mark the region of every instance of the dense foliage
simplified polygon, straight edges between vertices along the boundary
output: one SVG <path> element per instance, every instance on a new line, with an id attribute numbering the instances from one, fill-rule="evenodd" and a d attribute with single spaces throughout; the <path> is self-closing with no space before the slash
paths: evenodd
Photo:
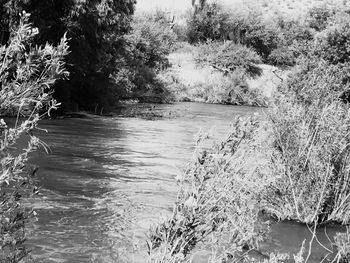
<path id="1" fill-rule="evenodd" d="M 43 44 L 47 42 L 57 44 L 61 37 L 66 31 L 70 46 L 70 52 L 67 58 L 67 63 L 70 74 L 69 80 L 55 84 L 56 90 L 55 97 L 63 102 L 63 107 L 67 109 L 76 109 L 81 108 L 90 109 L 98 105 L 108 105 L 117 100 L 112 94 L 114 85 L 112 77 L 118 72 L 118 64 L 123 58 L 123 53 L 125 49 L 125 42 L 122 37 L 130 30 L 130 23 L 134 8 L 134 0 L 123 1 L 119 0 L 79 1 L 68 0 L 42 1 L 31 0 L 27 1 L 21 1 L 3 0 L 1 8 L 1 19 L 2 37 L 5 41 L 12 26 L 16 24 L 19 13 L 23 10 L 32 13 L 32 23 L 39 28 L 39 34 L 36 38 L 36 43 Z"/>
<path id="2" fill-rule="evenodd" d="M 164 12 L 159 11 L 154 13 L 135 17 L 132 23 L 132 31 L 125 36 L 127 47 L 125 60 L 121 69 L 115 77 L 122 98 L 132 98 L 141 101 L 145 101 L 162 102 L 165 96 L 166 90 L 162 83 L 157 76 L 158 73 L 169 66 L 168 58 L 167 57 L 175 45 L 177 38 L 170 25 L 170 20 Z"/>
<path id="3" fill-rule="evenodd" d="M 293 51 L 286 47 L 283 47 L 272 50 L 268 57 L 268 62 L 273 65 L 278 66 L 293 66 L 295 63 L 296 58 L 295 57 Z"/>
<path id="4" fill-rule="evenodd" d="M 218 258 L 221 262 L 238 251 L 255 249 L 262 236 L 257 225 L 262 210 L 279 219 L 289 219 L 316 224 L 334 222 L 346 224 L 350 223 L 350 179 L 349 175 L 350 139 L 350 90 L 350 14 L 322 6 L 311 9 L 304 21 L 288 21 L 278 16 L 268 23 L 259 12 L 250 12 L 247 16 L 230 13 L 218 4 L 203 4 L 188 18 L 187 41 L 198 44 L 194 60 L 199 66 L 213 68 L 211 81 L 193 85 L 185 98 L 213 103 L 259 106 L 267 106 L 266 100 L 261 92 L 250 88 L 247 82 L 262 73 L 260 64 L 264 62 L 280 67 L 294 67 L 289 76 L 279 87 L 265 125 L 259 124 L 254 117 L 246 120 L 237 118 L 226 140 L 208 150 L 203 136 L 197 139 L 198 147 L 188 169 L 179 179 L 180 189 L 173 215 L 151 231 L 148 245 L 151 262 L 174 262 L 185 259 L 198 244 L 214 236 L 221 242 L 224 238 L 223 233 L 230 233 L 230 252 Z M 94 0 L 78 1 L 0 0 L 0 62 L 0 115 L 18 116 L 13 125 L 0 118 L 0 262 L 17 262 L 29 253 L 24 246 L 26 223 L 36 212 L 23 208 L 22 199 L 38 192 L 32 180 L 36 172 L 27 166 L 28 154 L 42 144 L 34 135 L 38 121 L 58 105 L 53 96 L 63 102 L 63 110 L 86 109 L 101 113 L 121 99 L 136 99 L 142 102 L 164 102 L 171 94 L 158 74 L 169 66 L 168 55 L 174 49 L 177 39 L 171 18 L 163 12 L 133 17 L 134 0 Z M 349 262 L 349 231 L 336 237 L 339 262 Z M 19 138 L 26 138 L 29 144 L 22 150 L 17 148 Z M 24 10 L 32 12 L 31 21 L 40 30 L 33 28 Z"/>
<path id="5" fill-rule="evenodd" d="M 285 209 L 279 210 L 279 216 L 283 216 L 304 222 L 315 223 L 334 221 L 345 223 L 349 222 L 350 218 L 348 212 L 349 201 L 348 196 L 350 187 L 348 177 L 349 136 L 348 131 L 350 123 L 348 100 L 350 68 L 348 62 L 347 45 L 348 17 L 343 14 L 340 19 L 332 18 L 333 23 L 329 25 L 325 22 L 330 19 L 330 12 L 320 9 L 310 11 L 309 16 L 316 18 L 320 25 L 315 29 L 324 31 L 317 34 L 308 52 L 299 58 L 297 66 L 287 80 L 279 87 L 279 94 L 275 101 L 275 106 L 270 116 L 273 129 L 274 139 L 273 146 L 275 150 L 271 161 L 273 173 L 279 178 L 276 185 L 282 198 L 277 206 Z M 278 209 L 273 208 L 275 213 Z"/>
<path id="6" fill-rule="evenodd" d="M 257 16 L 239 20 L 234 17 L 226 18 L 227 13 L 215 6 L 214 16 L 203 8 L 203 13 L 198 12 L 190 22 L 188 38 L 192 42 L 204 42 L 211 40 L 210 44 L 201 44 L 196 60 L 201 65 L 209 65 L 223 72 L 236 72 L 239 67 L 246 69 L 252 53 L 244 53 L 249 49 L 241 45 L 218 42 L 229 36 L 220 30 L 210 31 L 210 20 L 216 25 L 215 29 L 228 28 L 231 21 L 242 29 L 241 34 L 236 34 L 232 40 L 252 48 L 266 61 L 277 66 L 295 66 L 288 77 L 282 83 L 275 94 L 274 104 L 268 115 L 268 119 L 256 138 L 258 146 L 248 140 L 246 148 L 253 152 L 256 169 L 252 171 L 244 167 L 244 161 L 235 159 L 237 137 L 244 141 L 246 137 L 237 135 L 220 144 L 219 150 L 213 149 L 196 152 L 195 157 L 180 182 L 181 187 L 173 215 L 151 232 L 149 248 L 151 257 L 165 261 L 175 258 L 182 259 L 196 246 L 200 247 L 198 240 L 205 240 L 209 248 L 211 240 L 206 240 L 208 233 L 213 234 L 221 245 L 220 235 L 214 232 L 228 225 L 230 230 L 240 229 L 243 218 L 253 226 L 257 221 L 249 207 L 253 207 L 279 219 L 289 219 L 313 225 L 315 236 L 317 225 L 337 222 L 343 224 L 350 224 L 350 181 L 349 174 L 350 138 L 349 134 L 350 124 L 349 91 L 350 84 L 349 49 L 349 15 L 324 6 L 315 8 L 308 13 L 305 21 L 286 21 L 280 18 L 274 27 L 267 28 L 265 23 Z M 338 234 L 335 238 L 335 262 L 349 262 L 349 228 L 346 233 Z M 313 239 L 307 252 L 303 248 L 294 257 L 295 262 L 307 262 L 311 254 Z M 245 124 L 254 131 L 246 132 L 248 136 L 258 132 L 258 125 L 249 126 L 249 121 Z M 227 262 L 225 256 L 221 258 L 211 258 L 213 262 Z M 225 89 L 218 89 L 214 93 L 217 97 L 225 93 Z M 252 232 L 241 229 L 248 239 L 254 231 L 252 226 Z M 243 243 L 224 252 L 239 250 Z M 221 207 L 221 198 L 231 200 Z M 277 260 L 271 255 L 269 262 L 287 262 Z M 235 211 L 240 204 L 246 204 L 239 212 Z M 245 160 L 251 157 L 250 153 L 244 152 Z M 232 79 L 228 81 L 227 88 L 236 81 Z M 240 123 L 236 122 L 234 128 L 241 128 Z M 230 194 L 240 192 L 239 198 Z M 226 175 L 230 177 L 229 182 L 225 183 Z M 211 222 L 219 213 L 220 218 Z M 240 165 L 240 170 L 233 170 Z M 218 164 L 222 169 L 216 170 Z M 251 202 L 245 203 L 247 197 Z M 234 260 L 237 254 L 232 253 Z M 234 218 L 238 212 L 240 217 Z M 252 190 L 251 185 L 257 186 Z M 244 175 L 240 177 L 242 170 Z"/>
<path id="7" fill-rule="evenodd" d="M 320 31 L 324 30 L 327 26 L 329 18 L 334 15 L 334 10 L 331 9 L 325 5 L 321 5 L 323 6 L 316 6 L 312 8 L 308 11 L 307 17 L 307 21 L 310 28 L 317 30 L 315 31 Z"/>
<path id="8" fill-rule="evenodd" d="M 241 29 L 244 33 L 243 42 L 246 45 L 253 48 L 262 58 L 266 60 L 272 51 L 277 48 L 280 41 L 277 28 L 271 26 L 263 22 L 261 14 L 256 14 L 254 13 L 250 15 L 244 21 L 243 28 Z"/>
<path id="9" fill-rule="evenodd" d="M 44 46 L 34 46 L 33 42 L 39 31 L 28 23 L 29 15 L 22 13 L 20 22 L 17 29 L 11 32 L 8 43 L 0 47 L 0 59 L 2 66 L 0 70 L 0 115 L 17 115 L 16 123 L 6 124 L 4 120 L 0 118 L 0 160 L 1 164 L 0 177 L 0 262 L 18 262 L 27 255 L 28 251 L 24 245 L 26 238 L 25 228 L 30 218 L 35 216 L 35 212 L 23 206 L 22 198 L 38 193 L 33 181 L 36 169 L 32 170 L 27 165 L 29 153 L 37 149 L 41 144 L 40 140 L 33 134 L 40 119 L 49 114 L 52 109 L 56 109 L 58 105 L 52 98 L 52 87 L 58 79 L 66 77 L 68 73 L 65 71 L 63 59 L 68 53 L 67 41 L 65 37 L 61 39 L 59 44 L 55 46 L 48 44 Z M 25 138 L 28 146 L 19 146 L 19 140 Z"/>
<path id="10" fill-rule="evenodd" d="M 236 14 L 232 14 L 221 6 L 215 3 L 209 4 L 189 18 L 187 36 L 190 43 L 204 42 L 210 40 L 218 41 L 219 40 L 231 40 L 236 43 L 240 43 L 252 48 L 263 58 L 266 59 L 273 49 L 277 48 L 278 40 L 278 35 L 276 30 L 265 24 L 263 22 L 260 14 L 254 13 L 247 16 Z"/>
<path id="11" fill-rule="evenodd" d="M 338 17 L 334 18 L 331 25 L 329 26 L 316 37 L 316 54 L 326 60 L 333 64 L 350 62 L 350 15 L 345 13 L 340 13 Z"/>
<path id="12" fill-rule="evenodd" d="M 201 42 L 209 40 L 224 40 L 224 32 L 228 31 L 229 21 L 230 18 L 229 13 L 223 11 L 223 7 L 216 3 L 211 4 L 206 5 L 192 16 L 188 17 L 187 33 L 188 41 L 191 43 Z"/>
<path id="13" fill-rule="evenodd" d="M 258 66 L 262 61 L 259 55 L 253 50 L 247 47 L 240 44 L 235 44 L 231 42 L 222 43 L 218 42 L 209 42 L 209 43 L 200 45 L 198 48 L 198 52 L 195 57 L 195 61 L 200 65 L 204 66 L 205 65 L 210 66 L 224 73 L 228 73 L 237 70 L 242 70 L 246 73 L 251 76 L 259 75 L 261 70 Z"/>
<path id="14" fill-rule="evenodd" d="M 350 138 L 348 133 L 350 122 L 349 107 L 339 100 L 339 96 L 349 87 L 343 82 L 341 77 L 344 73 L 343 69 L 332 67 L 325 62 L 315 62 L 313 69 L 304 70 L 311 65 L 302 65 L 281 90 L 282 94 L 276 102 L 276 106 L 271 115 L 271 124 L 273 128 L 275 152 L 272 156 L 272 173 L 276 175 L 278 179 L 276 187 L 279 191 L 282 203 L 276 206 L 281 208 L 279 216 L 283 216 L 308 223 L 316 222 L 335 221 L 346 223 L 350 220 L 348 212 L 349 201 L 347 197 L 350 188 L 348 176 L 349 166 L 348 157 L 350 153 L 349 144 Z M 279 210 L 274 208 L 275 212 Z"/>

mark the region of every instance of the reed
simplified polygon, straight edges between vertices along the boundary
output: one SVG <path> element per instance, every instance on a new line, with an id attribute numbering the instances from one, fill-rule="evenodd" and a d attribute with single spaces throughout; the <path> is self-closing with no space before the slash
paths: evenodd
<path id="1" fill-rule="evenodd" d="M 51 97 L 52 87 L 56 80 L 68 75 L 64 68 L 63 58 L 68 52 L 68 46 L 65 36 L 57 47 L 47 44 L 43 47 L 35 47 L 30 44 L 39 31 L 29 24 L 29 14 L 22 12 L 18 28 L 12 32 L 8 44 L 0 47 L 0 59 L 1 63 L 0 70 L 0 116 L 7 115 L 17 117 L 14 125 L 9 127 L 4 120 L 0 118 L 0 161 L 1 165 L 0 176 L 0 262 L 18 262 L 28 255 L 29 251 L 25 247 L 26 234 L 25 228 L 31 218 L 36 216 L 35 211 L 24 207 L 22 203 L 22 198 L 37 194 L 38 190 L 34 183 L 34 178 L 37 168 L 31 169 L 27 164 L 29 154 L 45 144 L 33 134 L 38 127 L 39 120 L 50 114 L 51 110 L 55 109 L 60 105 Z M 28 145 L 23 149 L 19 149 L 18 140 L 24 137 L 28 137 Z"/>
<path id="2" fill-rule="evenodd" d="M 201 135 L 196 139 L 197 147 L 192 160 L 184 174 L 178 178 L 180 189 L 172 216 L 162 223 L 151 229 L 148 240 L 149 262 L 178 262 L 182 260 L 189 260 L 190 256 L 195 249 L 203 248 L 208 251 L 217 251 L 212 256 L 212 260 L 220 260 L 239 256 L 243 257 L 243 249 L 257 248 L 259 243 L 268 227 L 258 220 L 259 204 L 264 189 L 269 182 L 264 178 L 258 178 L 255 173 L 259 168 L 258 164 L 252 166 L 251 160 L 255 154 L 255 137 L 259 130 L 259 123 L 255 117 L 245 119 L 241 118 L 236 119 L 232 128 L 226 139 L 212 147 L 208 147 L 207 136 Z"/>
<path id="3" fill-rule="evenodd" d="M 341 85 L 341 79 L 337 79 L 335 72 L 331 67 L 325 68 L 327 64 L 321 63 L 312 70 L 307 71 L 303 74 L 296 75 L 295 83 L 299 79 L 298 86 L 287 84 L 270 115 L 270 125 L 272 129 L 272 141 L 271 164 L 269 173 L 275 176 L 276 182 L 271 188 L 271 194 L 276 197 L 276 203 L 268 205 L 279 218 L 288 218 L 307 223 L 325 223 L 334 221 L 346 224 L 350 221 L 349 207 L 350 203 L 350 174 L 349 157 L 350 153 L 349 142 L 350 113 L 349 106 L 341 101 L 339 97 L 346 85 Z"/>

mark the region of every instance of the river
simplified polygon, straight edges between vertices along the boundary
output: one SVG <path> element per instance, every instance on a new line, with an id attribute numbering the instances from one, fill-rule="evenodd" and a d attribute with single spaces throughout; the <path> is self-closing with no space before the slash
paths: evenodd
<path id="1" fill-rule="evenodd" d="M 37 178 L 42 194 L 32 203 L 38 215 L 38 220 L 32 227 L 27 243 L 36 262 L 145 262 L 144 254 L 135 251 L 143 249 L 145 236 L 149 227 L 171 213 L 173 203 L 176 197 L 177 187 L 175 178 L 182 170 L 191 157 L 194 146 L 194 136 L 199 130 L 210 131 L 214 138 L 219 139 L 225 135 L 234 116 L 252 114 L 258 112 L 261 116 L 263 111 L 256 108 L 194 103 L 181 103 L 177 104 L 156 106 L 165 112 L 178 112 L 177 117 L 152 120 L 137 118 L 107 117 L 77 118 L 46 120 L 41 123 L 41 128 L 47 129 L 48 133 L 40 132 L 40 138 L 50 147 L 47 154 L 42 148 L 32 156 L 30 162 L 40 167 Z M 283 241 L 290 242 L 290 236 L 279 238 L 276 234 L 268 241 L 277 247 L 289 247 Z M 289 224 L 290 232 L 297 236 L 299 246 L 306 235 L 302 229 Z"/>

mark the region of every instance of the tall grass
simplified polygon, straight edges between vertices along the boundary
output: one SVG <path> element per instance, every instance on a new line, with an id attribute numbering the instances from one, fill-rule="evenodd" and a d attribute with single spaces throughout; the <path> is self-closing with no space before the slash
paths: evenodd
<path id="1" fill-rule="evenodd" d="M 338 253 L 334 261 L 342 263 L 346 263 L 350 261 L 350 229 L 348 226 L 346 233 L 338 233 L 335 238 L 335 244 L 338 250 Z"/>
<path id="2" fill-rule="evenodd" d="M 278 203 L 274 204 L 274 211 L 279 217 L 288 218 L 308 223 L 323 223 L 333 221 L 348 223 L 350 219 L 350 167 L 349 158 L 350 154 L 349 141 L 350 115 L 349 106 L 340 101 L 339 96 L 348 88 L 341 77 L 342 69 L 333 67 L 324 62 L 318 62 L 306 70 L 302 66 L 285 86 L 281 89 L 282 93 L 270 115 L 270 122 L 273 137 L 272 144 L 274 149 L 271 155 L 271 169 L 270 173 L 276 176 L 276 183 L 272 192 L 277 197 Z"/>
<path id="3" fill-rule="evenodd" d="M 258 217 L 260 197 L 268 183 L 267 178 L 256 178 L 256 171 L 260 165 L 250 165 L 255 151 L 255 138 L 259 125 L 255 117 L 245 119 L 237 118 L 227 138 L 213 148 L 209 148 L 204 135 L 197 136 L 197 148 L 186 172 L 177 178 L 180 188 L 177 200 L 171 217 L 151 230 L 148 241 L 149 253 L 149 262 L 178 262 L 182 260 L 189 259 L 194 249 L 203 248 L 209 249 L 217 244 L 223 247 L 212 255 L 212 262 L 219 262 L 225 258 L 242 257 L 243 247 L 247 250 L 258 247 L 258 243 L 263 237 L 265 226 L 259 222 Z"/>
<path id="4" fill-rule="evenodd" d="M 348 109 L 338 101 L 317 110 L 317 115 L 305 109 L 299 105 L 294 105 L 284 101 L 284 107 L 279 107 L 271 116 L 271 121 L 273 125 L 274 143 L 275 150 L 271 157 L 272 171 L 277 177 L 276 190 L 281 199 L 277 207 L 283 208 L 281 212 L 286 217 L 308 223 L 334 221 L 348 223 L 350 218 L 349 208 L 350 202 L 349 146 L 350 138 L 348 133 L 350 126 L 350 115 Z"/>

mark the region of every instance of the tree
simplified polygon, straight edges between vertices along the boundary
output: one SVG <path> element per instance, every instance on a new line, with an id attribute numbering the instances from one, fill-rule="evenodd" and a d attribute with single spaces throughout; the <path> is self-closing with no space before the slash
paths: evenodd
<path id="1" fill-rule="evenodd" d="M 66 0 L 54 0 L 50 1 L 34 0 L 0 0 L 2 4 L 0 11 L 1 17 L 2 39 L 6 40 L 9 32 L 18 19 L 18 14 L 24 10 L 32 13 L 33 24 L 39 28 L 39 33 L 35 39 L 36 43 L 41 44 L 48 42 L 52 44 L 58 44 L 61 35 L 67 32 L 70 46 L 70 52 L 67 58 L 68 69 L 71 73 L 69 80 L 61 81 L 55 85 L 55 97 L 62 102 L 64 109 L 93 109 L 97 104 L 106 106 L 116 101 L 113 89 L 115 85 L 112 76 L 118 72 L 118 66 L 125 56 L 125 43 L 123 36 L 131 29 L 130 24 L 134 10 L 135 0 L 88 0 L 84 1 Z"/>
<path id="2" fill-rule="evenodd" d="M 119 66 L 125 57 L 126 47 L 125 41 L 123 37 L 130 29 L 131 16 L 134 10 L 134 0 L 125 1 L 119 0 L 105 0 L 91 1 L 79 6 L 78 13 L 70 16 L 67 35 L 70 39 L 71 53 L 67 61 L 72 65 L 70 68 L 71 74 L 71 78 L 70 82 L 63 83 L 63 91 L 70 94 L 68 100 L 81 108 L 90 109 L 94 108 L 98 105 L 107 106 L 113 104 L 117 99 L 117 95 L 114 91 L 115 86 L 112 78 L 118 71 Z M 61 93 L 57 96 L 67 100 Z"/>

